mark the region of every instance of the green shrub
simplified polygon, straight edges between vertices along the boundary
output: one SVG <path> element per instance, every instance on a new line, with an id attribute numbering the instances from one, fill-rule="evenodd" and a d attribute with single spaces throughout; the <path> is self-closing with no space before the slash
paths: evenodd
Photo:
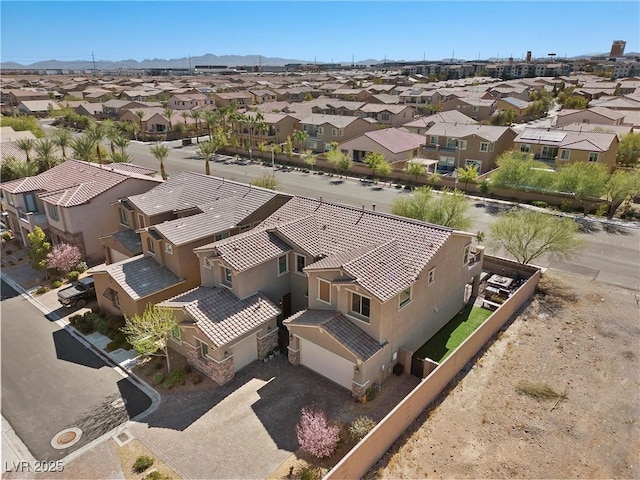
<path id="1" fill-rule="evenodd" d="M 111 352 L 120 348 L 120 346 L 118 342 L 112 341 L 106 345 L 105 350 L 107 352 Z"/>
<path id="2" fill-rule="evenodd" d="M 572 207 L 571 206 L 572 202 L 571 201 L 567 199 L 563 199 L 561 202 L 560 206 L 560 210 L 563 212 L 570 212 L 572 211 Z"/>
<path id="3" fill-rule="evenodd" d="M 547 202 L 543 201 L 533 201 L 532 204 L 534 206 L 542 208 L 546 208 L 550 205 Z"/>
<path id="4" fill-rule="evenodd" d="M 60 278 L 58 275 L 51 275 L 49 278 L 50 282 L 52 282 L 52 283 L 61 279 Z"/>
<path id="5" fill-rule="evenodd" d="M 125 350 L 130 350 L 134 347 L 125 339 L 120 345 L 120 349 L 121 348 Z"/>
<path id="6" fill-rule="evenodd" d="M 119 330 L 126 325 L 125 324 L 124 316 L 108 316 L 107 320 L 110 326 L 113 330 Z"/>
<path id="7" fill-rule="evenodd" d="M 154 459 L 151 457 L 144 455 L 138 457 L 134 463 L 132 468 L 135 473 L 141 473 L 153 465 Z"/>
<path id="8" fill-rule="evenodd" d="M 306 467 L 302 469 L 300 476 L 300 480 L 316 480 L 320 478 L 321 478 L 318 472 L 316 467 Z"/>
<path id="9" fill-rule="evenodd" d="M 60 288 L 62 286 L 62 282 L 59 280 L 54 280 L 56 281 L 52 281 L 51 284 L 52 288 Z"/>
<path id="10" fill-rule="evenodd" d="M 372 401 L 375 397 L 375 389 L 372 387 L 370 387 L 366 389 L 366 397 L 367 401 Z"/>
<path id="11" fill-rule="evenodd" d="M 75 270 L 81 273 L 85 272 L 88 268 L 86 262 L 81 262 L 76 265 Z"/>
<path id="12" fill-rule="evenodd" d="M 98 314 L 102 313 L 101 312 L 101 308 L 100 307 L 96 305 L 96 306 L 91 307 L 91 313 Z"/>
<path id="13" fill-rule="evenodd" d="M 154 365 L 154 369 L 157 370 L 159 370 L 163 368 L 163 363 L 161 361 L 157 361 Z"/>
<path id="14" fill-rule="evenodd" d="M 2 240 L 8 241 L 11 240 L 12 237 L 10 232 L 6 231 L 3 234 L 2 232 L 2 237 L 1 235 Z"/>
<path id="15" fill-rule="evenodd" d="M 144 480 L 171 480 L 171 477 L 168 476 L 157 471 L 152 471 L 144 477 Z"/>
<path id="16" fill-rule="evenodd" d="M 359 416 L 350 424 L 348 429 L 350 437 L 355 441 L 359 441 L 371 431 L 375 426 L 376 422 L 370 418 L 366 416 Z"/>
<path id="17" fill-rule="evenodd" d="M 75 271 L 72 271 L 68 272 L 66 276 L 69 281 L 75 281 L 78 279 L 80 272 L 73 270 Z"/>
<path id="18" fill-rule="evenodd" d="M 162 385 L 168 389 L 172 388 L 172 387 L 177 384 L 184 385 L 186 377 L 184 370 L 179 369 L 172 372 Z"/>
<path id="19" fill-rule="evenodd" d="M 83 319 L 78 321 L 76 325 L 76 328 L 82 333 L 86 335 L 86 334 L 90 334 L 94 332 L 94 328 L 93 323 L 90 322 L 83 318 Z"/>
<path id="20" fill-rule="evenodd" d="M 46 293 L 48 290 L 49 289 L 45 286 L 41 286 L 35 291 L 36 295 L 40 295 Z"/>
<path id="21" fill-rule="evenodd" d="M 153 376 L 152 383 L 154 385 L 158 385 L 164 382 L 164 375 L 162 372 L 158 372 Z"/>
<path id="22" fill-rule="evenodd" d="M 94 329 L 103 335 L 108 335 L 111 331 L 111 329 L 107 321 L 103 318 L 98 316 L 95 320 L 94 323 Z"/>
<path id="23" fill-rule="evenodd" d="M 80 321 L 84 318 L 83 316 L 79 314 L 76 314 L 69 317 L 69 322 L 73 325 L 75 326 Z"/>

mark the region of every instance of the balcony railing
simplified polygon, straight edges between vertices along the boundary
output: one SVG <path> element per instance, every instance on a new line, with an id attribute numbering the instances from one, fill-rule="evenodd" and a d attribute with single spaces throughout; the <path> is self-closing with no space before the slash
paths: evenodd
<path id="1" fill-rule="evenodd" d="M 456 152 L 456 148 L 450 148 L 445 146 L 445 147 L 438 145 L 432 145 L 428 144 L 423 147 L 427 150 L 435 150 L 447 153 L 454 153 Z"/>
<path id="2" fill-rule="evenodd" d="M 21 221 L 26 222 L 29 226 L 31 230 L 36 226 L 41 226 L 47 224 L 47 218 L 45 213 L 33 212 L 28 212 L 21 209 L 17 209 L 18 216 Z"/>

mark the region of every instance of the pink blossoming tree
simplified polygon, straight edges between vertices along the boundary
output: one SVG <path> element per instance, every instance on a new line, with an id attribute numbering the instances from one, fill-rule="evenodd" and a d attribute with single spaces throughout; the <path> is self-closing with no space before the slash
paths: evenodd
<path id="1" fill-rule="evenodd" d="M 327 420 L 326 414 L 321 410 L 310 407 L 303 407 L 301 413 L 301 418 L 296 427 L 297 438 L 300 445 L 303 450 L 319 458 L 328 457 L 335 451 L 339 438 L 339 428 L 334 425 L 330 425 Z"/>
<path id="2" fill-rule="evenodd" d="M 81 251 L 76 247 L 68 244 L 63 243 L 55 245 L 47 255 L 47 267 L 58 269 L 61 273 L 65 274 L 74 269 L 81 259 Z"/>

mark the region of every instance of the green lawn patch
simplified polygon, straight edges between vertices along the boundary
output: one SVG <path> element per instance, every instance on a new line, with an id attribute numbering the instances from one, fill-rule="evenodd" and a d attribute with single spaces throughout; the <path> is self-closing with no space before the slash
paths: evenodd
<path id="1" fill-rule="evenodd" d="M 457 315 L 441 329 L 426 343 L 416 352 L 417 357 L 422 358 L 429 358 L 440 363 L 444 360 L 490 316 L 494 312 L 468 304 L 462 312 Z"/>

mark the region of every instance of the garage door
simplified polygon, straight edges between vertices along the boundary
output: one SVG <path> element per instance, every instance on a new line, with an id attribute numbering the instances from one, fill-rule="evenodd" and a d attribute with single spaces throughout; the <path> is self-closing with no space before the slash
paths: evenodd
<path id="1" fill-rule="evenodd" d="M 256 335 L 255 333 L 232 347 L 232 351 L 234 358 L 234 367 L 236 372 L 253 361 L 257 359 L 257 346 Z"/>
<path id="2" fill-rule="evenodd" d="M 351 390 L 354 371 L 354 364 L 343 358 L 304 339 L 300 339 L 300 358 L 301 364 L 311 369 L 350 390 Z"/>
<path id="3" fill-rule="evenodd" d="M 114 249 L 110 249 L 111 263 L 114 263 L 131 258 L 125 255 Z"/>

